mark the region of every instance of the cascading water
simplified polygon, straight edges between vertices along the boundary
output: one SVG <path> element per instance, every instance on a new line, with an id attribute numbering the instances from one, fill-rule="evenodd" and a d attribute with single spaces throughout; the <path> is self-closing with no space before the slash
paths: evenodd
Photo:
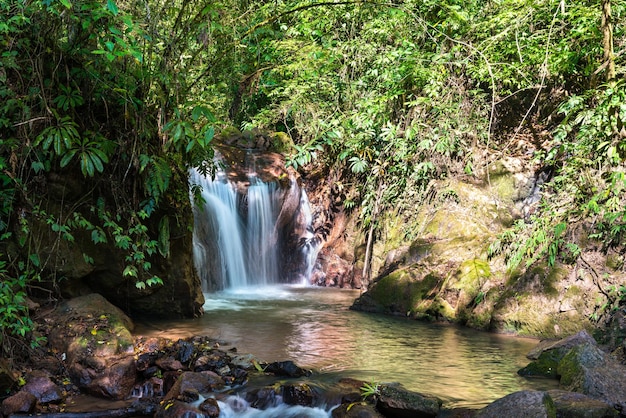
<path id="1" fill-rule="evenodd" d="M 281 193 L 277 182 L 263 182 L 254 171 L 247 173 L 247 183 L 237 185 L 229 181 L 225 172 L 219 170 L 213 180 L 193 169 L 190 174 L 192 189 L 197 186 L 201 188 L 201 200 L 194 201 L 194 262 L 206 292 L 225 289 L 233 289 L 249 286 L 268 285 L 286 281 L 306 282 L 311 273 L 317 252 L 314 235 L 311 228 L 311 216 L 308 199 L 294 181 L 288 193 Z M 289 219 L 298 219 L 298 229 L 305 232 L 284 231 L 285 226 L 294 223 L 279 221 L 284 203 L 279 198 L 287 199 L 295 189 L 297 211 L 292 212 Z M 297 240 L 298 254 L 289 250 L 281 256 L 286 237 L 299 234 Z M 287 272 L 295 277 L 281 277 Z"/>
<path id="2" fill-rule="evenodd" d="M 245 255 L 243 249 L 242 225 L 237 210 L 237 196 L 233 187 L 227 182 L 223 173 L 218 173 L 215 180 L 210 179 L 193 169 L 191 173 L 191 183 L 201 187 L 202 206 L 198 206 L 198 201 L 194 207 L 195 226 L 194 231 L 194 258 L 197 272 L 200 272 L 204 291 L 208 291 L 211 283 L 207 276 L 211 272 L 220 274 L 218 280 L 226 287 L 240 287 L 248 284 L 248 275 L 246 270 Z M 211 265 L 210 260 L 218 259 L 218 266 Z M 219 257 L 211 257 L 211 253 L 217 250 Z M 210 237 L 214 238 L 214 242 L 209 241 Z"/>
<path id="3" fill-rule="evenodd" d="M 247 201 L 248 205 L 246 230 L 249 273 L 253 283 L 265 285 L 275 283 L 279 277 L 278 266 L 278 238 L 275 226 L 278 213 L 276 198 L 276 183 L 264 183 L 254 175 L 250 175 L 250 185 L 247 192 Z"/>

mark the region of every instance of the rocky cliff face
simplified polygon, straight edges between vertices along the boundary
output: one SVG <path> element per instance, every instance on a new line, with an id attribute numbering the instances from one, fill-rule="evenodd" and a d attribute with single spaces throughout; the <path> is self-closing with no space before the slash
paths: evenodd
<path id="1" fill-rule="evenodd" d="M 158 239 L 161 221 L 168 224 L 166 240 L 169 245 L 169 251 L 166 255 L 142 253 L 152 266 L 143 281 L 153 276 L 159 276 L 164 283 L 140 288 L 135 287 L 135 278 L 123 274 L 128 263 L 129 251 L 121 249 L 111 231 L 102 225 L 103 221 L 90 209 L 100 205 L 106 210 L 110 210 L 120 228 L 129 228 L 133 226 L 122 210 L 117 213 L 112 202 L 125 202 L 127 191 L 121 191 L 122 185 L 113 183 L 94 185 L 87 180 L 81 181 L 70 173 L 66 175 L 48 173 L 41 181 L 45 185 L 38 197 L 38 209 L 24 212 L 23 221 L 30 232 L 31 246 L 14 244 L 8 251 L 23 252 L 26 259 L 33 253 L 37 254 L 42 272 L 43 281 L 40 287 L 47 287 L 67 298 L 97 292 L 128 313 L 134 315 L 150 315 L 174 317 L 191 317 L 201 315 L 204 301 L 199 282 L 194 270 L 192 255 L 192 233 L 189 227 L 192 222 L 192 213 L 188 195 L 188 185 L 183 173 L 174 173 L 169 191 L 170 196 L 165 196 L 159 208 L 147 219 L 142 221 L 151 239 Z M 102 234 L 98 243 L 94 243 L 94 226 L 86 227 L 85 221 L 97 226 Z M 74 211 L 81 214 L 84 220 L 75 220 Z M 127 232 L 120 232 L 132 239 L 137 237 Z M 183 196 L 179 200 L 173 196 Z"/>
<path id="2" fill-rule="evenodd" d="M 373 271 L 378 273 L 367 291 L 354 304 L 354 309 L 427 319 L 449 321 L 487 330 L 545 337 L 564 336 L 593 326 L 590 318 L 601 302 L 607 300 L 604 288 L 611 283 L 598 283 L 598 272 L 605 272 L 608 280 L 617 280 L 603 257 L 591 252 L 583 260 L 595 260 L 593 266 L 584 261 L 571 264 L 556 263 L 553 267 L 542 261 L 510 272 L 501 256 L 489 257 L 487 249 L 501 231 L 532 210 L 538 199 L 538 190 L 544 176 L 525 169 L 521 161 L 511 159 L 491 165 L 481 181 L 445 180 L 435 185 L 436 192 L 429 202 L 415 202 L 412 211 L 399 211 L 385 214 L 385 228 L 374 250 Z"/>

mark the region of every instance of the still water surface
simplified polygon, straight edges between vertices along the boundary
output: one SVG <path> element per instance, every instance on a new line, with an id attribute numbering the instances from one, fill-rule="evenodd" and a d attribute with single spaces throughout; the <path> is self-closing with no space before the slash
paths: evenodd
<path id="1" fill-rule="evenodd" d="M 316 376 L 352 377 L 371 382 L 398 382 L 408 389 L 437 396 L 443 399 L 447 407 L 480 407 L 511 392 L 524 389 L 546 389 L 556 386 L 552 381 L 526 379 L 517 375 L 516 371 L 527 364 L 526 353 L 537 344 L 536 340 L 492 334 L 448 325 L 432 324 L 401 318 L 351 311 L 347 309 L 358 295 L 358 291 L 314 287 L 274 286 L 265 288 L 251 288 L 206 295 L 205 315 L 197 319 L 168 322 L 145 322 L 137 324 L 136 334 L 180 338 L 196 335 L 207 335 L 237 349 L 239 353 L 251 353 L 263 361 L 293 360 L 302 367 L 317 370 Z"/>

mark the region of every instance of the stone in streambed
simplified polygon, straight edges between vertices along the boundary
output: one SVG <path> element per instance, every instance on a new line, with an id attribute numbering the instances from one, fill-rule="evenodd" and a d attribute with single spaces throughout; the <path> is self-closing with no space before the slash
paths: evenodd
<path id="1" fill-rule="evenodd" d="M 215 391 L 217 389 L 223 388 L 224 382 L 222 378 L 211 372 L 183 372 L 178 378 L 176 382 L 168 392 L 164 398 L 164 402 L 172 399 L 181 400 L 187 402 L 191 402 L 199 399 L 199 395 Z"/>
<path id="2" fill-rule="evenodd" d="M 312 372 L 302 368 L 298 366 L 292 361 L 284 361 L 278 362 L 271 363 L 264 367 L 264 372 L 271 373 L 277 376 L 294 377 L 298 377 L 309 376 Z"/>
<path id="3" fill-rule="evenodd" d="M 48 337 L 51 349 L 65 354 L 67 368 L 72 382 L 82 390 L 97 396 L 113 399 L 122 399 L 128 396 L 135 384 L 136 372 L 134 354 L 134 342 L 130 331 L 133 327 L 132 321 L 118 308 L 111 304 L 99 294 L 91 294 L 72 299 L 61 304 L 50 315 L 48 319 L 53 326 Z"/>
<path id="4" fill-rule="evenodd" d="M 505 417 L 526 418 L 557 418 L 556 407 L 553 400 L 546 392 L 534 391 L 520 391 L 508 395 L 495 401 L 478 412 L 475 418 L 501 418 Z"/>
<path id="5" fill-rule="evenodd" d="M 571 392 L 560 390 L 551 390 L 547 392 L 553 400 L 557 410 L 557 416 L 560 418 L 615 418 L 619 416 L 618 411 L 610 405 L 605 402 L 595 399 L 581 393 Z"/>
<path id="6" fill-rule="evenodd" d="M 344 403 L 340 405 L 332 411 L 332 418 L 385 418 L 385 416 L 378 412 L 374 406 L 363 402 L 357 402 L 353 403 Z"/>
<path id="7" fill-rule="evenodd" d="M 286 404 L 291 405 L 312 406 L 314 399 L 314 395 L 313 391 L 310 386 L 305 383 L 299 383 L 297 384 L 290 384 L 282 386 L 282 392 L 283 400 Z"/>
<path id="8" fill-rule="evenodd" d="M 3 416 L 9 416 L 13 414 L 20 413 L 30 413 L 34 411 L 37 402 L 37 398 L 29 392 L 25 391 L 20 391 L 4 400 L 0 408 L 0 414 Z"/>
<path id="9" fill-rule="evenodd" d="M 425 395 L 407 390 L 398 386 L 380 385 L 379 392 L 376 408 L 386 417 L 393 418 L 421 418 L 436 417 L 440 410 L 443 401 L 433 396 Z"/>
<path id="10" fill-rule="evenodd" d="M 564 389 L 582 393 L 615 406 L 622 411 L 626 411 L 626 368 L 600 349 L 593 341 L 584 343 L 573 348 L 563 357 L 558 366 L 558 373 L 561 377 L 560 383 Z"/>
<path id="11" fill-rule="evenodd" d="M 27 379 L 27 383 L 22 389 L 22 391 L 26 391 L 34 395 L 39 403 L 43 404 L 59 402 L 63 400 L 62 390 L 43 372 L 39 371 L 34 371 Z"/>

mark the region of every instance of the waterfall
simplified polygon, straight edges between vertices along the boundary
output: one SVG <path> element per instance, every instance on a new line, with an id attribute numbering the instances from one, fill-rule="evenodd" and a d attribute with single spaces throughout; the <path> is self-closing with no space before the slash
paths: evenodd
<path id="1" fill-rule="evenodd" d="M 278 222 L 285 196 L 289 193 L 280 190 L 278 182 L 264 182 L 253 172 L 247 173 L 247 182 L 242 186 L 229 181 L 225 172 L 218 171 L 214 179 L 204 176 L 196 170 L 190 170 L 191 189 L 200 188 L 200 199 L 192 200 L 194 208 L 194 262 L 205 292 L 250 286 L 275 284 L 283 281 L 307 283 L 317 254 L 314 235 L 311 228 L 311 213 L 307 196 L 299 187 L 295 181 L 290 185 L 289 194 L 295 190 L 298 194 L 295 200 L 296 204 L 291 215 L 294 220 L 289 223 Z M 285 243 L 295 236 L 295 244 Z"/>
<path id="2" fill-rule="evenodd" d="M 202 202 L 194 202 L 194 257 L 196 269 L 200 274 L 203 285 L 203 290 L 207 291 L 219 281 L 223 286 L 235 288 L 247 285 L 248 281 L 242 231 L 244 229 L 237 211 L 238 205 L 236 192 L 233 186 L 227 182 L 224 173 L 218 173 L 215 180 L 210 179 L 194 170 L 191 173 L 191 184 L 200 186 Z M 214 282 L 208 278 L 212 273 L 220 275 Z M 214 259 L 218 260 L 217 267 L 210 262 Z M 218 257 L 210 257 L 213 252 L 218 252 Z"/>
<path id="3" fill-rule="evenodd" d="M 278 213 L 276 198 L 276 183 L 264 183 L 255 176 L 250 175 L 250 185 L 247 192 L 248 207 L 247 214 L 247 250 L 249 273 L 254 284 L 268 284 L 275 283 L 279 277 L 278 266 L 278 239 L 275 225 Z"/>

